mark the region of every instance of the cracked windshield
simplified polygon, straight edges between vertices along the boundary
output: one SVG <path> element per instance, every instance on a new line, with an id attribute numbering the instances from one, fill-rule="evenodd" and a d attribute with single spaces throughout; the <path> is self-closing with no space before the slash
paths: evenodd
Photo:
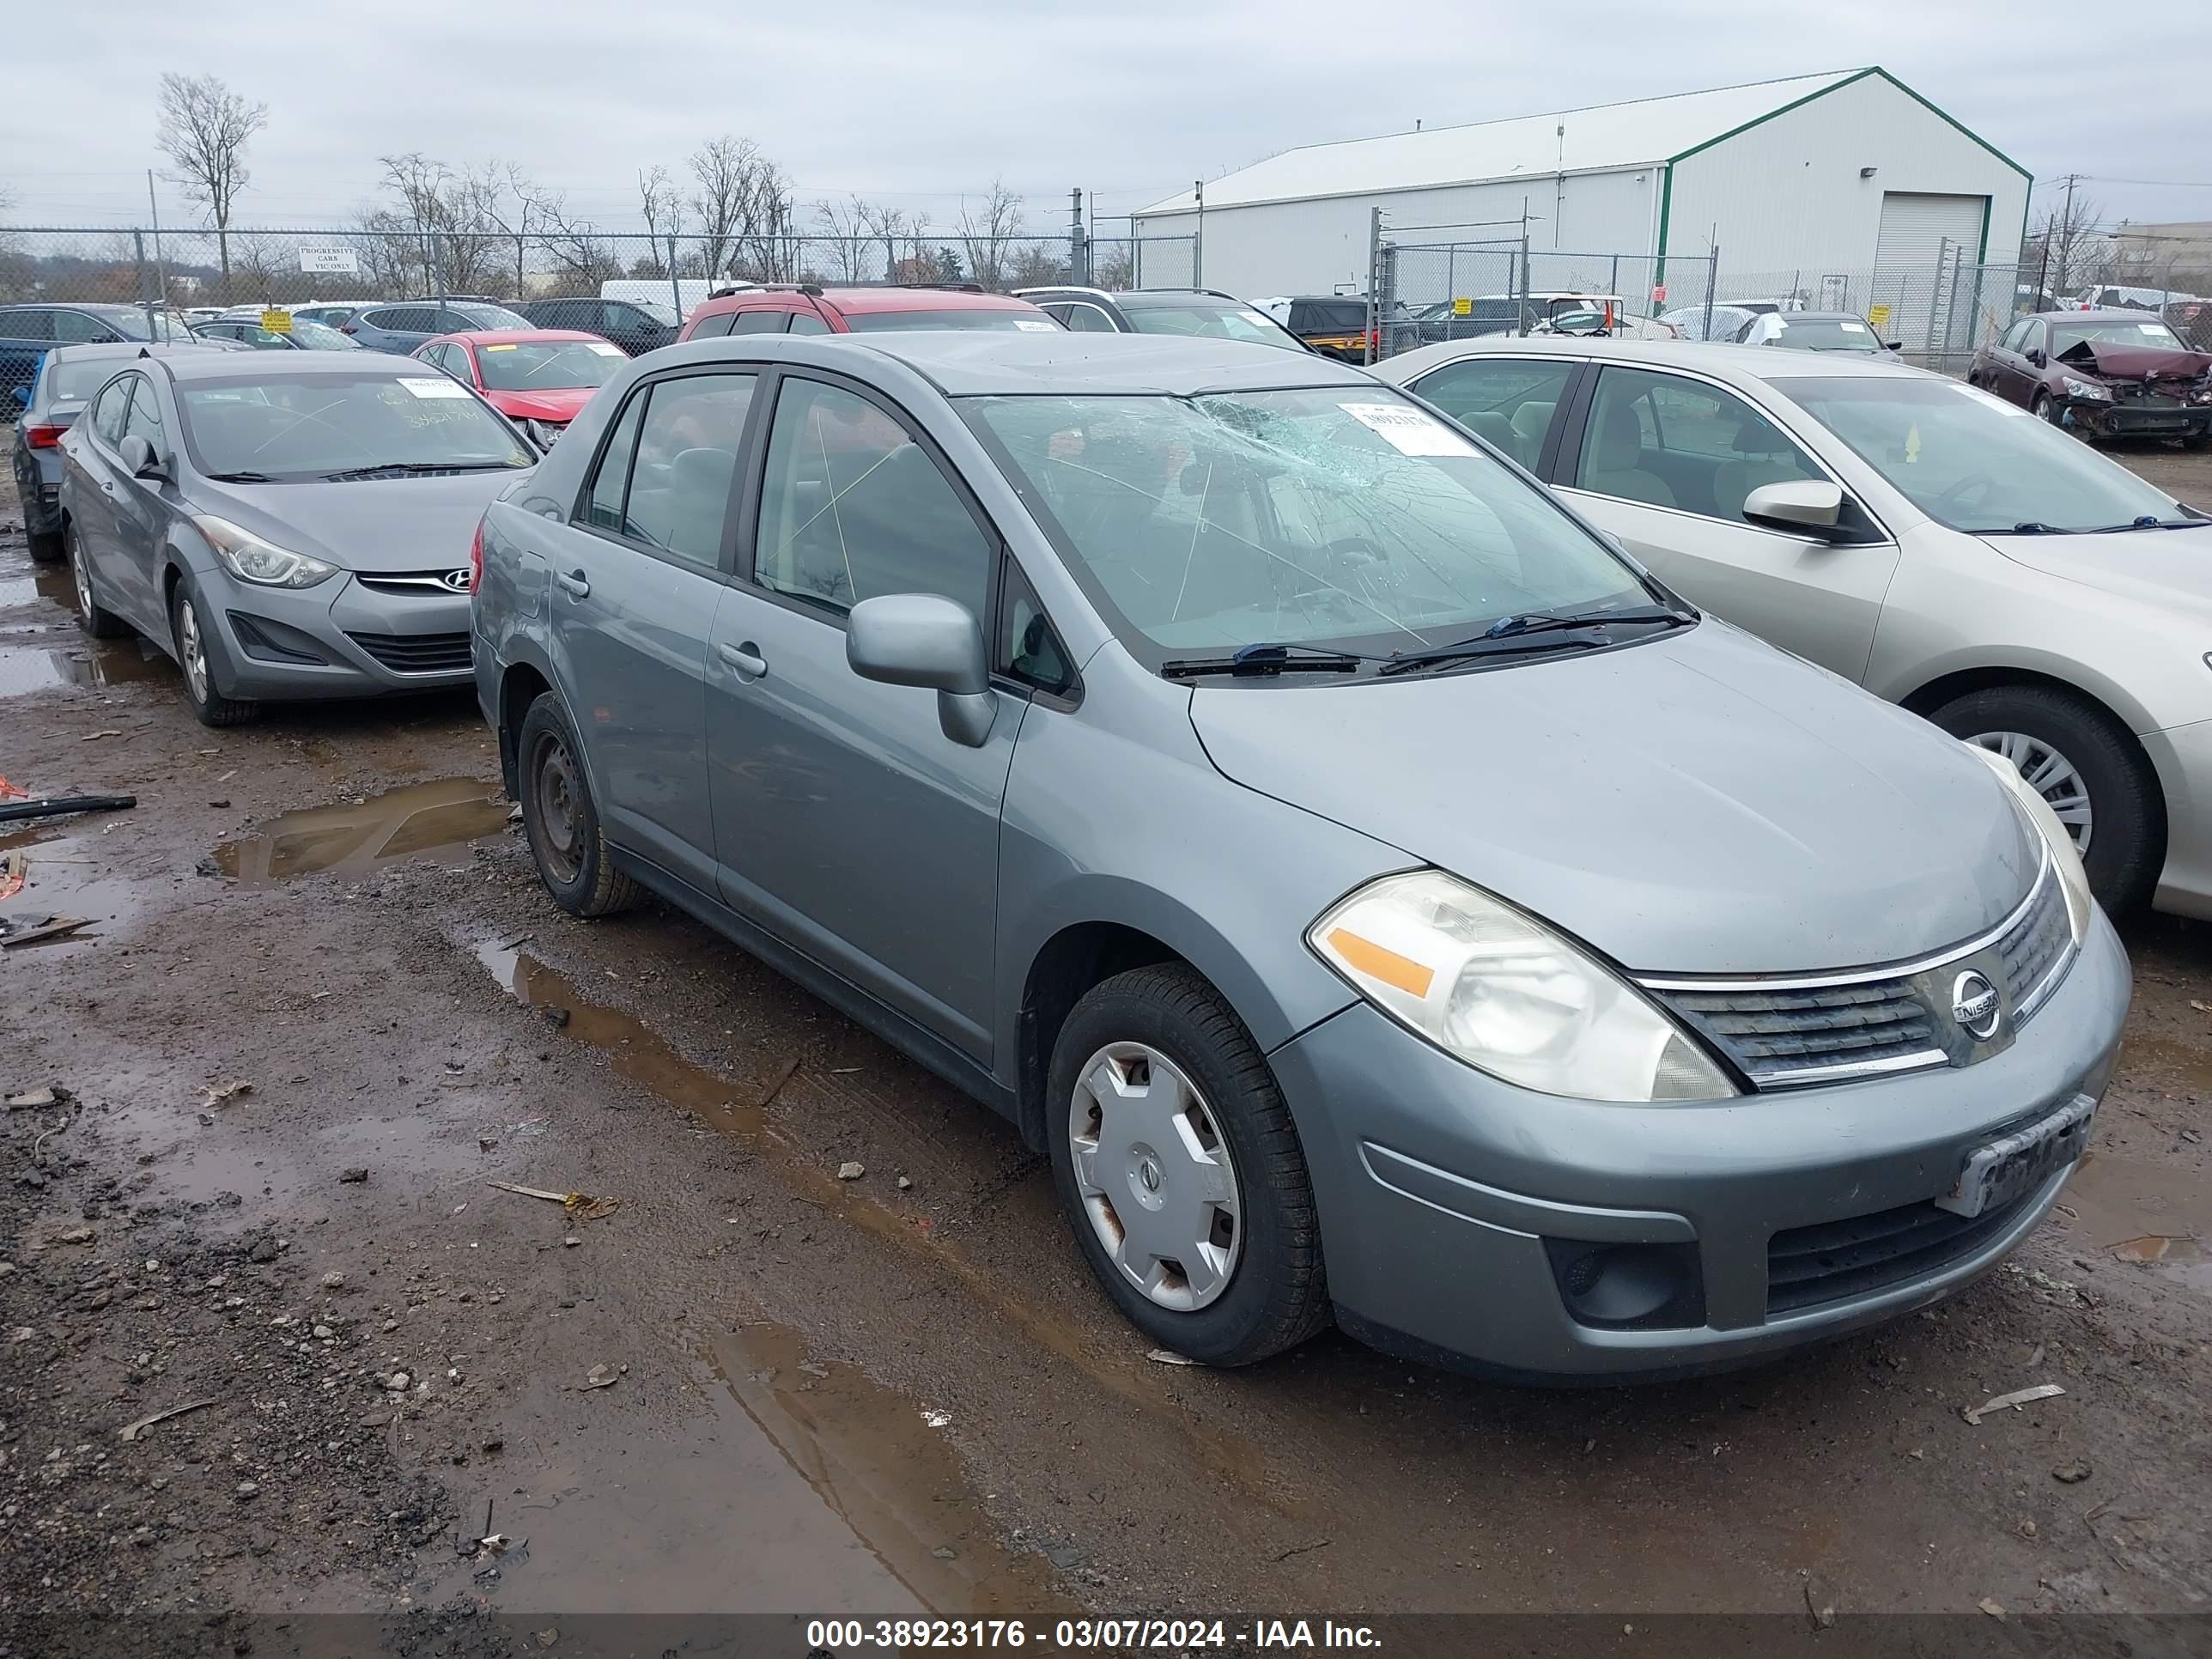
<path id="1" fill-rule="evenodd" d="M 1528 612 L 1599 612 L 1650 603 L 1652 596 L 1627 567 L 1533 490 L 1426 412 L 1378 390 L 1332 388 L 1193 397 L 998 398 L 975 400 L 971 408 L 1042 497 L 1062 538 L 1130 634 L 1159 652 L 1233 651 L 1261 641 L 1379 654 L 1428 650 Z"/>

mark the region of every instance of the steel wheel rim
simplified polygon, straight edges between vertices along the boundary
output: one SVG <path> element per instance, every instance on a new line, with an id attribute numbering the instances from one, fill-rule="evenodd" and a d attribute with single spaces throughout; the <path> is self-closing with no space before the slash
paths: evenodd
<path id="1" fill-rule="evenodd" d="M 1234 1279 L 1243 1246 L 1241 1186 L 1218 1115 L 1187 1074 L 1160 1051 L 1141 1042 L 1122 1042 L 1102 1046 L 1080 1067 L 1070 1103 L 1067 1127 L 1075 1185 L 1085 1218 L 1117 1273 L 1155 1304 L 1174 1311 L 1194 1312 L 1217 1302 Z"/>
<path id="2" fill-rule="evenodd" d="M 68 553 L 75 590 L 82 617 L 88 622 L 93 613 L 94 605 L 88 574 L 82 557 L 81 540 L 72 526 L 68 538 Z"/>
<path id="3" fill-rule="evenodd" d="M 562 883 L 576 880 L 581 869 L 580 781 L 568 746 L 556 737 L 547 735 L 540 739 L 532 773 L 538 846 L 543 857 Z"/>
<path id="4" fill-rule="evenodd" d="M 178 639 L 181 665 L 193 700 L 204 703 L 209 699 L 208 672 L 202 638 L 194 605 L 188 598 L 179 598 L 178 617 Z"/>
<path id="5" fill-rule="evenodd" d="M 1997 754 L 2008 760 L 2051 807 L 2074 841 L 2077 852 L 2086 857 L 2093 838 L 2094 813 L 2087 787 L 2075 767 L 2057 749 L 2042 740 L 2017 732 L 2001 731 L 1977 733 L 1965 741 Z"/>

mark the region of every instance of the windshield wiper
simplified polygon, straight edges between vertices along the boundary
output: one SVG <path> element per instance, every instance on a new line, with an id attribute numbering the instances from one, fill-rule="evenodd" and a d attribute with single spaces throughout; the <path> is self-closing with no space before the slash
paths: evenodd
<path id="1" fill-rule="evenodd" d="M 1691 615 L 1668 606 L 1649 605 L 1578 614 L 1528 613 L 1500 618 L 1481 635 L 1429 650 L 1399 653 L 1376 671 L 1379 677 L 1463 659 L 1570 647 L 1588 647 L 1610 643 L 1601 637 L 1561 641 L 1528 640 L 1528 635 L 1563 632 L 1598 633 L 1617 624 L 1680 626 L 1695 620 Z"/>
<path id="2" fill-rule="evenodd" d="M 239 483 L 258 483 L 276 482 L 272 477 L 257 471 L 241 471 L 216 472 L 203 475 L 213 481 Z"/>
<path id="3" fill-rule="evenodd" d="M 2212 520 L 2199 518 L 2165 520 L 2150 514 L 2144 514 L 2124 525 L 2103 526 L 2098 530 L 2081 533 L 2112 533 L 2142 530 L 2169 530 L 2198 527 L 2208 523 L 2212 523 Z"/>
<path id="4" fill-rule="evenodd" d="M 1212 675 L 1256 677 L 1279 675 L 1285 672 L 1356 672 L 1362 662 L 1381 659 L 1335 650 L 1266 643 L 1249 644 L 1227 657 L 1173 659 L 1162 663 L 1158 671 L 1164 678 L 1176 679 Z"/>
<path id="5" fill-rule="evenodd" d="M 513 467 L 514 463 L 503 461 L 453 461 L 449 462 L 390 462 L 362 466 L 324 475 L 324 481 L 345 481 L 389 474 L 428 474 L 488 470 L 506 470 Z"/>

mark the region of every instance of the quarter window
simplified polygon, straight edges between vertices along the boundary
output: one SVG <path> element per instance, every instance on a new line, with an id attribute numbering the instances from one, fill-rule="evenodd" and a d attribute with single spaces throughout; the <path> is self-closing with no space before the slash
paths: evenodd
<path id="1" fill-rule="evenodd" d="M 164 425 L 158 403 L 158 396 L 150 380 L 143 376 L 137 376 L 135 391 L 123 428 L 123 437 L 139 436 L 145 438 L 158 456 L 168 453 Z"/>
<path id="2" fill-rule="evenodd" d="M 625 497 L 639 430 L 647 400 L 647 390 L 634 393 L 617 419 L 614 429 L 603 453 L 587 495 L 586 521 L 594 527 L 614 532 L 621 531 Z"/>
<path id="3" fill-rule="evenodd" d="M 1744 400 L 1717 387 L 1662 373 L 1609 368 L 1601 371 L 1579 456 L 1575 483 L 1581 488 L 1615 498 L 1671 507 L 1725 520 L 1743 523 L 1741 507 L 1753 489 L 1777 482 L 1826 481 L 1826 475 L 1776 426 Z"/>
<path id="4" fill-rule="evenodd" d="M 1000 641 L 996 665 L 1000 672 L 1035 689 L 1064 696 L 1074 684 L 1075 672 L 1066 652 L 1024 574 L 1010 557 L 1005 561 L 1000 599 Z"/>
<path id="5" fill-rule="evenodd" d="M 734 335 L 783 333 L 788 326 L 792 313 L 776 310 L 747 310 L 736 313 L 728 331 Z"/>
<path id="6" fill-rule="evenodd" d="M 132 390 L 141 377 L 134 374 L 121 377 L 110 383 L 100 394 L 94 405 L 93 412 L 94 431 L 111 448 L 120 441 Z"/>
<path id="7" fill-rule="evenodd" d="M 1575 366 L 1570 362 L 1493 358 L 1460 362 L 1441 368 L 1417 381 L 1413 389 L 1468 430 L 1530 470 L 1536 467 L 1547 434 Z"/>
<path id="8" fill-rule="evenodd" d="M 836 386 L 787 378 L 777 401 L 763 488 L 755 575 L 761 586 L 842 613 L 862 599 L 910 591 L 939 594 L 963 604 L 979 617 L 985 615 L 996 550 L 933 460 L 897 420 L 874 404 Z"/>
<path id="9" fill-rule="evenodd" d="M 659 381 L 652 385 L 640 433 L 622 525 L 625 537 L 693 563 L 711 567 L 720 563 L 723 532 L 756 377 L 749 374 L 708 374 Z"/>
<path id="10" fill-rule="evenodd" d="M 829 325 L 817 316 L 810 313 L 793 313 L 791 316 L 788 331 L 794 335 L 822 335 L 831 331 Z"/>

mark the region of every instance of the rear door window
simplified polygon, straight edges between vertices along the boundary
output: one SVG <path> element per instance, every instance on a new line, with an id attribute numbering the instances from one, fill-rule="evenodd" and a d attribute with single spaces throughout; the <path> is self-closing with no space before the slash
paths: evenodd
<path id="1" fill-rule="evenodd" d="M 737 313 L 720 313 L 708 314 L 696 319 L 691 331 L 691 338 L 720 337 L 730 335 Z"/>
<path id="2" fill-rule="evenodd" d="M 26 308 L 0 315 L 0 337 L 15 340 L 46 342 L 53 340 L 52 313 L 42 308 Z"/>
<path id="3" fill-rule="evenodd" d="M 794 335 L 820 335 L 832 331 L 829 325 L 816 314 L 805 311 L 791 313 L 788 331 Z"/>
<path id="4" fill-rule="evenodd" d="M 109 342 L 120 337 L 117 331 L 88 313 L 61 309 L 52 313 L 54 340 L 62 343 L 87 343 Z"/>
<path id="5" fill-rule="evenodd" d="M 1537 467 L 1545 441 L 1576 365 L 1572 362 L 1503 356 L 1450 363 L 1417 380 L 1412 389 L 1474 434 L 1532 471 Z"/>

